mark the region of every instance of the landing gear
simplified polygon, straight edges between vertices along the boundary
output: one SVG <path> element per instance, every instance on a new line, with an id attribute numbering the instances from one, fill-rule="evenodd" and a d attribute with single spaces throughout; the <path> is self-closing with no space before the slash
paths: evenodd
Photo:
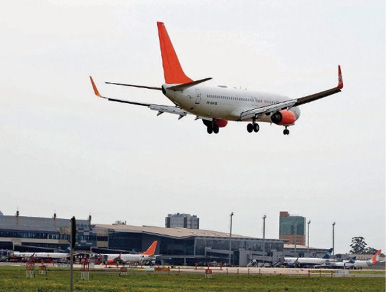
<path id="1" fill-rule="evenodd" d="M 287 128 L 287 127 L 286 125 L 284 130 L 283 131 L 284 136 L 285 135 L 289 135 L 290 132 L 289 131 Z"/>
<path id="2" fill-rule="evenodd" d="M 253 125 L 254 129 L 253 127 L 254 131 L 254 132 L 258 132 L 259 130 L 259 125 L 256 123 L 254 123 Z"/>
<path id="3" fill-rule="evenodd" d="M 210 134 L 215 133 L 213 134 L 218 134 L 219 132 L 219 126 L 213 121 L 211 121 L 203 120 L 204 123 L 207 127 L 207 133 Z"/>
<path id="4" fill-rule="evenodd" d="M 249 123 L 247 126 L 247 131 L 250 133 L 254 131 L 254 132 L 258 132 L 259 130 L 259 125 L 257 123 L 253 122 L 254 123 Z"/>
<path id="5" fill-rule="evenodd" d="M 213 132 L 216 134 L 220 133 L 219 132 L 219 126 L 217 124 L 213 124 Z"/>

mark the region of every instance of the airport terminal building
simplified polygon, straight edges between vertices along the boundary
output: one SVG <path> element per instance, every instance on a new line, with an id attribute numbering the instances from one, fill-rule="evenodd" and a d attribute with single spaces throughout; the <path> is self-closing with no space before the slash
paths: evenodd
<path id="1" fill-rule="evenodd" d="M 55 213 L 52 218 L 34 217 L 20 216 L 18 211 L 15 216 L 10 216 L 0 215 L 0 249 L 6 249 L 18 251 L 48 251 L 65 250 L 69 247 L 70 233 L 71 228 L 69 219 L 57 218 Z M 98 230 L 95 226 L 91 224 L 91 216 L 86 220 L 77 220 L 77 228 L 76 249 L 81 250 L 90 250 L 91 247 L 108 247 L 108 235 L 106 230 Z"/>
<path id="2" fill-rule="evenodd" d="M 76 249 L 95 253 L 124 252 L 141 252 L 147 249 L 154 240 L 158 241 L 156 252 L 158 262 L 164 264 L 186 264 L 193 265 L 197 263 L 204 264 L 208 262 L 228 263 L 230 255 L 232 264 L 244 266 L 253 259 L 277 259 L 282 255 L 284 245 L 283 240 L 275 239 L 265 239 L 250 237 L 234 234 L 230 238 L 228 233 L 206 230 L 182 228 L 170 228 L 150 226 L 134 226 L 123 224 L 114 225 L 98 224 L 92 224 L 90 216 L 87 220 L 77 220 L 77 228 Z M 57 218 L 56 214 L 51 218 L 20 216 L 18 211 L 15 216 L 0 215 L 0 249 L 5 249 L 23 251 L 62 251 L 68 248 L 70 236 L 70 219 Z"/>
<path id="3" fill-rule="evenodd" d="M 108 231 L 109 249 L 141 252 L 146 250 L 155 239 L 159 242 L 156 251 L 158 261 L 163 264 L 184 264 L 193 265 L 196 263 L 216 262 L 229 263 L 229 254 L 233 265 L 245 265 L 255 257 L 263 256 L 263 245 L 265 245 L 265 254 L 271 258 L 273 254 L 279 256 L 283 251 L 284 244 L 282 240 L 274 239 L 262 239 L 232 234 L 231 240 L 228 233 L 207 230 L 180 228 L 169 228 L 150 226 L 111 225 L 97 224 L 97 229 L 103 229 Z M 96 252 L 103 252 L 99 248 Z M 229 248 L 231 242 L 231 251 Z"/>

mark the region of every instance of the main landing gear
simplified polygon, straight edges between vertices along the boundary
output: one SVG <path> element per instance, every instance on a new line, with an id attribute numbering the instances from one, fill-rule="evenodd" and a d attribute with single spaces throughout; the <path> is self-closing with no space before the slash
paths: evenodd
<path id="1" fill-rule="evenodd" d="M 250 133 L 254 131 L 254 132 L 258 132 L 259 130 L 259 125 L 257 123 L 253 122 L 254 123 L 249 123 L 247 126 L 247 131 Z"/>
<path id="2" fill-rule="evenodd" d="M 204 123 L 207 127 L 207 133 L 210 134 L 215 133 L 213 134 L 218 134 L 219 132 L 219 127 L 214 121 L 210 122 L 210 121 L 203 120 Z"/>
<path id="3" fill-rule="evenodd" d="M 285 135 L 289 135 L 290 132 L 289 131 L 287 128 L 287 127 L 286 125 L 284 130 L 283 131 L 284 136 Z"/>

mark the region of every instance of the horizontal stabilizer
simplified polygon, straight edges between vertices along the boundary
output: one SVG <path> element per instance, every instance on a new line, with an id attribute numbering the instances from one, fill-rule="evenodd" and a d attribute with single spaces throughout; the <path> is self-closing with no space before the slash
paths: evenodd
<path id="1" fill-rule="evenodd" d="M 199 84 L 207 81 L 213 79 L 211 78 L 206 78 L 195 81 L 178 85 L 172 86 L 167 89 L 170 89 L 176 91 L 181 91 L 185 89 Z"/>
<path id="2" fill-rule="evenodd" d="M 141 85 L 126 84 L 120 83 L 108 82 L 104 82 L 107 84 L 117 85 L 124 86 L 134 87 L 138 88 L 142 88 L 154 90 L 162 90 L 162 88 L 158 87 L 145 86 Z"/>

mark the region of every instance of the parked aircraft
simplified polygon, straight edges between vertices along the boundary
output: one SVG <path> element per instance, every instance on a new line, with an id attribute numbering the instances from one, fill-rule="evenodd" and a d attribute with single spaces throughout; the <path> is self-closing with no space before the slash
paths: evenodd
<path id="1" fill-rule="evenodd" d="M 60 260 L 65 259 L 70 257 L 70 253 L 65 253 L 51 252 L 53 253 L 47 252 L 11 252 L 9 258 L 11 260 L 22 260 L 22 261 L 30 259 L 39 260 Z"/>
<path id="2" fill-rule="evenodd" d="M 326 264 L 319 265 L 315 265 L 314 268 L 319 268 L 338 269 L 353 269 L 355 263 L 356 257 L 354 257 L 349 260 L 345 260 L 337 262 L 338 261 L 331 261 L 324 263 Z"/>
<path id="3" fill-rule="evenodd" d="M 146 251 L 142 253 L 138 254 L 102 254 L 105 258 L 105 262 L 106 264 L 127 263 L 144 263 L 145 261 L 149 261 L 153 259 L 157 244 L 157 241 L 154 241 Z"/>
<path id="4" fill-rule="evenodd" d="M 375 264 L 379 261 L 379 257 L 381 252 L 381 249 L 377 251 L 377 252 L 371 259 L 367 260 L 356 260 L 354 264 L 354 268 L 359 269 L 366 268 L 371 266 Z"/>
<path id="5" fill-rule="evenodd" d="M 287 266 L 294 267 L 302 267 L 320 265 L 328 263 L 333 249 L 331 247 L 322 258 L 318 258 L 300 257 L 284 257 L 284 262 Z"/>
<path id="6" fill-rule="evenodd" d="M 288 127 L 293 125 L 300 116 L 299 106 L 342 91 L 343 85 L 341 69 L 338 65 L 338 85 L 330 89 L 306 96 L 295 98 L 289 98 L 282 95 L 236 89 L 223 86 L 212 87 L 201 84 L 213 78 L 193 80 L 184 73 L 163 22 L 157 22 L 165 82 L 161 87 L 139 85 L 110 82 L 105 83 L 161 91 L 165 96 L 173 102 L 174 106 L 138 102 L 106 97 L 100 94 L 91 76 L 90 77 L 94 92 L 97 96 L 111 101 L 143 106 L 156 111 L 160 114 L 169 113 L 178 115 L 180 119 L 188 115 L 195 115 L 197 119 L 201 119 L 206 127 L 209 134 L 218 133 L 220 128 L 226 127 L 229 121 L 243 121 L 248 122 L 247 129 L 248 133 L 260 131 L 258 122 L 273 123 L 284 127 L 284 136 L 289 134 Z"/>

